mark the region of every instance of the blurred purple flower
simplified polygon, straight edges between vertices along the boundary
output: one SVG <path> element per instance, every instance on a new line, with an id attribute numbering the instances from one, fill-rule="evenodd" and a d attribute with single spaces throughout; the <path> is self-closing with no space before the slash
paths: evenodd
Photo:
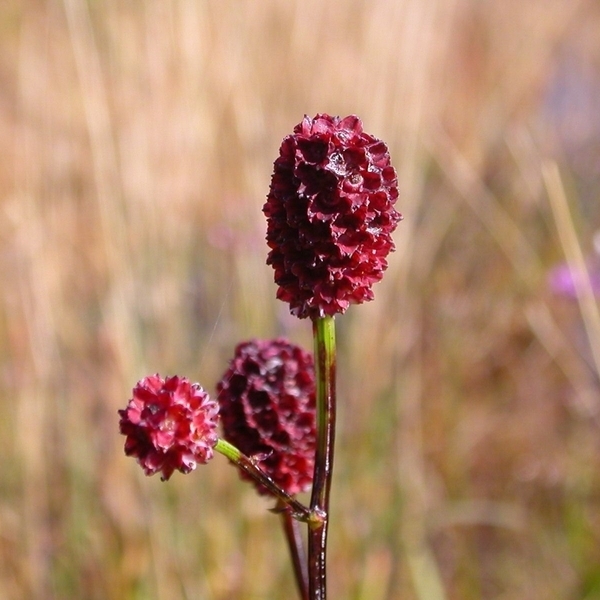
<path id="1" fill-rule="evenodd" d="M 586 274 L 579 271 L 572 270 L 565 262 L 556 266 L 550 271 L 548 279 L 550 289 L 554 294 L 572 299 L 576 299 L 578 294 L 577 290 L 585 279 Z M 587 268 L 588 272 L 587 275 L 589 278 L 594 295 L 600 298 L 600 265 L 596 264 L 588 264 Z"/>

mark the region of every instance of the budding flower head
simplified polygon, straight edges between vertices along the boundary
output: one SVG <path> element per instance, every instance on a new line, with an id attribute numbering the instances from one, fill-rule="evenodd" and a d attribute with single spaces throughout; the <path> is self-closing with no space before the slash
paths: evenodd
<path id="1" fill-rule="evenodd" d="M 301 348 L 283 339 L 269 340 L 252 340 L 238 345 L 228 368 L 217 387 L 224 438 L 245 454 L 255 459 L 259 467 L 290 495 L 306 490 L 310 485 L 313 477 L 316 433 L 315 400 L 315 376 L 312 355 Z M 265 495 L 269 492 L 261 486 L 257 486 L 258 492 Z M 243 472 L 242 478 L 249 479 Z"/>
<path id="2" fill-rule="evenodd" d="M 218 439 L 217 432 L 218 404 L 212 400 L 199 384 L 191 384 L 186 378 L 176 376 L 163 378 L 156 374 L 142 379 L 136 384 L 126 409 L 118 411 L 121 418 L 119 424 L 121 433 L 126 436 L 125 447 L 125 455 L 136 457 L 147 476 L 162 472 L 161 478 L 164 482 L 170 478 L 175 469 L 185 474 L 195 469 L 198 463 L 206 464 L 213 457 L 213 449 Z"/>
<path id="3" fill-rule="evenodd" d="M 381 279 L 387 266 L 386 256 L 395 248 L 391 235 L 402 217 L 393 207 L 398 197 L 397 178 L 385 143 L 364 132 L 359 118 L 352 115 L 342 119 L 319 113 L 313 120 L 306 116 L 282 142 L 279 158 L 275 161 L 270 190 L 263 211 L 267 218 L 267 242 L 270 249 L 266 263 L 273 265 L 278 298 L 289 303 L 291 313 L 300 318 L 332 316 L 345 311 L 351 303 L 358 304 L 373 299 L 372 285 Z"/>

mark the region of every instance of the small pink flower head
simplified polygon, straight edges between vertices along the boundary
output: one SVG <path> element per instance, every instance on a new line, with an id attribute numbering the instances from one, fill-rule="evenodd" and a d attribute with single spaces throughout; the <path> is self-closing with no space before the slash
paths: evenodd
<path id="1" fill-rule="evenodd" d="M 228 368 L 217 387 L 224 438 L 248 456 L 254 457 L 261 469 L 266 473 L 284 490 L 291 495 L 304 491 L 311 485 L 313 476 L 316 438 L 315 395 L 315 376 L 312 355 L 283 339 L 270 340 L 253 340 L 239 344 Z M 261 486 L 257 486 L 257 491 L 264 495 L 270 493 Z M 243 478 L 250 479 L 242 473 Z"/>
<path id="2" fill-rule="evenodd" d="M 385 143 L 364 132 L 359 118 L 352 115 L 343 119 L 319 113 L 313 120 L 306 116 L 282 142 L 279 158 L 275 162 L 270 189 L 263 211 L 267 218 L 267 242 L 270 249 L 266 263 L 273 265 L 278 298 L 289 303 L 291 313 L 300 318 L 330 316 L 345 312 L 350 304 L 359 304 L 373 299 L 372 285 L 381 279 L 387 266 L 387 256 L 395 247 L 391 236 L 402 216 L 393 208 L 398 196 L 397 177 Z"/>
<path id="3" fill-rule="evenodd" d="M 175 469 L 185 474 L 195 469 L 198 463 L 206 464 L 213 457 L 213 449 L 218 439 L 217 432 L 218 404 L 212 400 L 199 384 L 191 384 L 186 378 L 175 376 L 164 379 L 156 374 L 140 380 L 133 389 L 133 396 L 129 401 L 126 409 L 118 411 L 121 418 L 119 424 L 121 433 L 126 436 L 125 447 L 125 455 L 136 457 L 147 476 L 162 472 L 161 480 L 167 481 Z"/>

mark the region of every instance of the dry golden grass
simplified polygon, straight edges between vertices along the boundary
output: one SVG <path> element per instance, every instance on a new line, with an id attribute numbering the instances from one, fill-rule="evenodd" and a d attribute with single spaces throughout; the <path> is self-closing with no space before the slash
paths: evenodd
<path id="1" fill-rule="evenodd" d="M 0 597 L 4 599 L 168 600 L 285 599 L 292 597 L 293 582 L 277 520 L 221 457 L 188 477 L 175 476 L 169 484 L 146 478 L 123 453 L 116 415 L 137 379 L 150 372 L 180 373 L 212 389 L 239 339 L 284 334 L 310 347 L 310 324 L 293 320 L 275 299 L 271 271 L 265 264 L 263 203 L 280 140 L 305 113 L 358 114 L 369 131 L 387 141 L 399 172 L 403 220 L 387 277 L 376 289 L 376 301 L 340 317 L 340 416 L 330 549 L 330 597 L 366 600 L 567 600 L 600 598 L 600 419 L 597 304 L 584 292 L 579 304 L 549 295 L 545 277 L 552 263 L 590 252 L 592 233 L 600 224 L 598 201 L 600 10 L 592 0 L 285 0 L 103 0 L 5 0 L 0 7 L 0 273 L 0 450 Z"/>

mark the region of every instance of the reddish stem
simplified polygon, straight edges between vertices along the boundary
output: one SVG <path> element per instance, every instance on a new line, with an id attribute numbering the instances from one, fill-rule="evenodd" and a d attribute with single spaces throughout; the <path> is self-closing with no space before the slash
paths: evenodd
<path id="1" fill-rule="evenodd" d="M 299 521 L 294 518 L 284 506 L 280 506 L 283 510 L 281 515 L 282 523 L 293 566 L 295 578 L 301 600 L 309 600 L 308 591 L 308 573 L 306 552 L 300 528 Z"/>

